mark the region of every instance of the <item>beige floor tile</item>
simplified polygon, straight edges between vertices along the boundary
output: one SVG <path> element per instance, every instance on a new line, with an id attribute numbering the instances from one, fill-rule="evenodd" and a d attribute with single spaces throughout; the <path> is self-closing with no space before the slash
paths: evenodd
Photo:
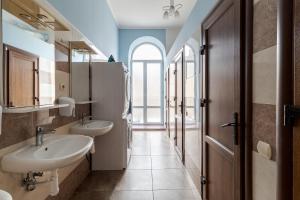
<path id="1" fill-rule="evenodd" d="M 150 146 L 143 146 L 139 147 L 133 146 L 131 151 L 131 155 L 134 156 L 147 156 L 151 155 L 151 150 Z"/>
<path id="2" fill-rule="evenodd" d="M 151 191 L 114 191 L 110 199 L 111 200 L 153 200 L 153 192 Z"/>
<path id="3" fill-rule="evenodd" d="M 129 170 L 136 169 L 151 169 L 151 157 L 149 156 L 131 156 L 130 161 L 130 162 L 127 169 L 131 169 Z"/>
<path id="4" fill-rule="evenodd" d="M 156 190 L 158 191 L 154 191 L 154 200 L 196 200 L 196 199 L 192 190 Z"/>
<path id="5" fill-rule="evenodd" d="M 75 192 L 75 193 L 71 199 L 69 200 L 110 200 L 110 196 L 111 196 L 110 192 L 96 191 L 92 191 L 88 192 Z"/>
<path id="6" fill-rule="evenodd" d="M 143 190 L 147 191 L 148 190 L 152 190 L 152 177 L 151 170 L 126 170 L 122 178 L 116 187 L 117 192 L 118 191 L 123 190 Z"/>
<path id="7" fill-rule="evenodd" d="M 153 189 L 156 190 L 166 190 L 189 189 L 193 189 L 192 185 L 187 173 L 184 169 L 165 169 L 161 170 L 154 170 L 152 171 L 153 177 Z"/>
<path id="8" fill-rule="evenodd" d="M 151 156 L 152 164 L 152 169 L 174 169 L 183 168 L 183 164 L 182 163 L 176 154 L 172 156 Z"/>
<path id="9" fill-rule="evenodd" d="M 154 145 L 156 146 L 151 146 L 151 155 L 155 156 L 156 155 L 176 155 L 176 152 L 174 148 L 170 145 Z"/>

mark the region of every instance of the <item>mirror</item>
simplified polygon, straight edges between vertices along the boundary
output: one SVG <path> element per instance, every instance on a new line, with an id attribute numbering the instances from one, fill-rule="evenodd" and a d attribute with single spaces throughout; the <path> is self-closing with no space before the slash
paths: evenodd
<path id="1" fill-rule="evenodd" d="M 3 56 L 3 104 L 7 107 L 23 107 L 43 105 L 53 105 L 59 97 L 65 96 L 72 97 L 77 101 L 86 101 L 90 100 L 90 79 L 89 64 L 92 58 L 90 54 L 96 54 L 94 50 L 90 47 L 92 44 L 67 21 L 59 21 L 50 14 L 45 7 L 40 6 L 38 1 L 30 0 L 2 0 L 2 21 L 3 33 L 2 37 L 4 50 Z"/>
<path id="2" fill-rule="evenodd" d="M 76 47 L 75 43 L 71 43 L 72 50 L 72 54 L 71 75 L 71 86 L 72 84 L 71 90 L 71 94 L 72 98 L 74 98 L 76 102 L 80 102 L 92 100 L 90 98 L 90 69 L 91 55 L 90 51 L 86 50 L 85 49 L 81 47 L 81 48 Z"/>

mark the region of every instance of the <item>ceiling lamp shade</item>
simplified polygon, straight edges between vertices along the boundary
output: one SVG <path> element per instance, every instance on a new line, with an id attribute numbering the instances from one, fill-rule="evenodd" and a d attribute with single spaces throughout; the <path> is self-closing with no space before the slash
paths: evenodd
<path id="1" fill-rule="evenodd" d="M 164 19 L 168 19 L 169 17 L 169 13 L 166 9 L 166 11 L 164 11 L 163 16 Z"/>
<path id="2" fill-rule="evenodd" d="M 169 19 L 167 18 L 172 17 L 176 18 L 180 17 L 180 14 L 179 9 L 180 9 L 184 6 L 181 4 L 176 4 L 175 6 L 174 0 L 170 0 L 170 5 L 166 6 L 165 6 L 162 8 L 163 12 L 163 18 L 165 19 Z"/>

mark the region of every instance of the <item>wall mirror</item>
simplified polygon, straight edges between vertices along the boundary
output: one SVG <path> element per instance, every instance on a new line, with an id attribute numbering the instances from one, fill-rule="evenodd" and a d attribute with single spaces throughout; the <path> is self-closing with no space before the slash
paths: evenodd
<path id="1" fill-rule="evenodd" d="M 3 44 L 3 103 L 5 107 L 23 107 L 43 105 L 51 105 L 56 103 L 58 98 L 64 96 L 72 97 L 77 101 L 86 101 L 90 100 L 90 95 L 89 64 L 92 59 L 92 54 L 97 54 L 90 46 L 90 42 L 69 23 L 62 18 L 57 19 L 53 17 L 58 15 L 51 15 L 43 5 L 38 5 L 39 1 L 29 0 L 2 0 L 2 26 L 3 32 L 2 36 Z"/>

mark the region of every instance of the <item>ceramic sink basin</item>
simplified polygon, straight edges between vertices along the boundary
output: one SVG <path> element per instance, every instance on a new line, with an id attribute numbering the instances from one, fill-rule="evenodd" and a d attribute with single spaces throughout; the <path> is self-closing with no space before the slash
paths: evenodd
<path id="1" fill-rule="evenodd" d="M 4 171 L 18 173 L 38 172 L 55 170 L 56 169 L 65 167 L 72 164 L 80 159 L 85 156 L 85 154 L 89 152 L 93 144 L 93 138 L 81 135 L 45 135 L 44 144 L 38 148 L 34 145 L 28 145 L 16 151 L 11 153 L 4 156 L 2 160 L 2 168 Z"/>
<path id="2" fill-rule="evenodd" d="M 86 121 L 83 125 L 80 123 L 79 123 L 70 128 L 71 133 L 76 134 L 84 135 L 92 137 L 94 137 L 106 134 L 107 133 L 112 129 L 114 125 L 113 122 L 108 121 L 94 120 L 88 120 L 90 121 Z"/>
<path id="3" fill-rule="evenodd" d="M 12 200 L 12 198 L 10 194 L 2 190 L 0 190 L 0 200 Z"/>

